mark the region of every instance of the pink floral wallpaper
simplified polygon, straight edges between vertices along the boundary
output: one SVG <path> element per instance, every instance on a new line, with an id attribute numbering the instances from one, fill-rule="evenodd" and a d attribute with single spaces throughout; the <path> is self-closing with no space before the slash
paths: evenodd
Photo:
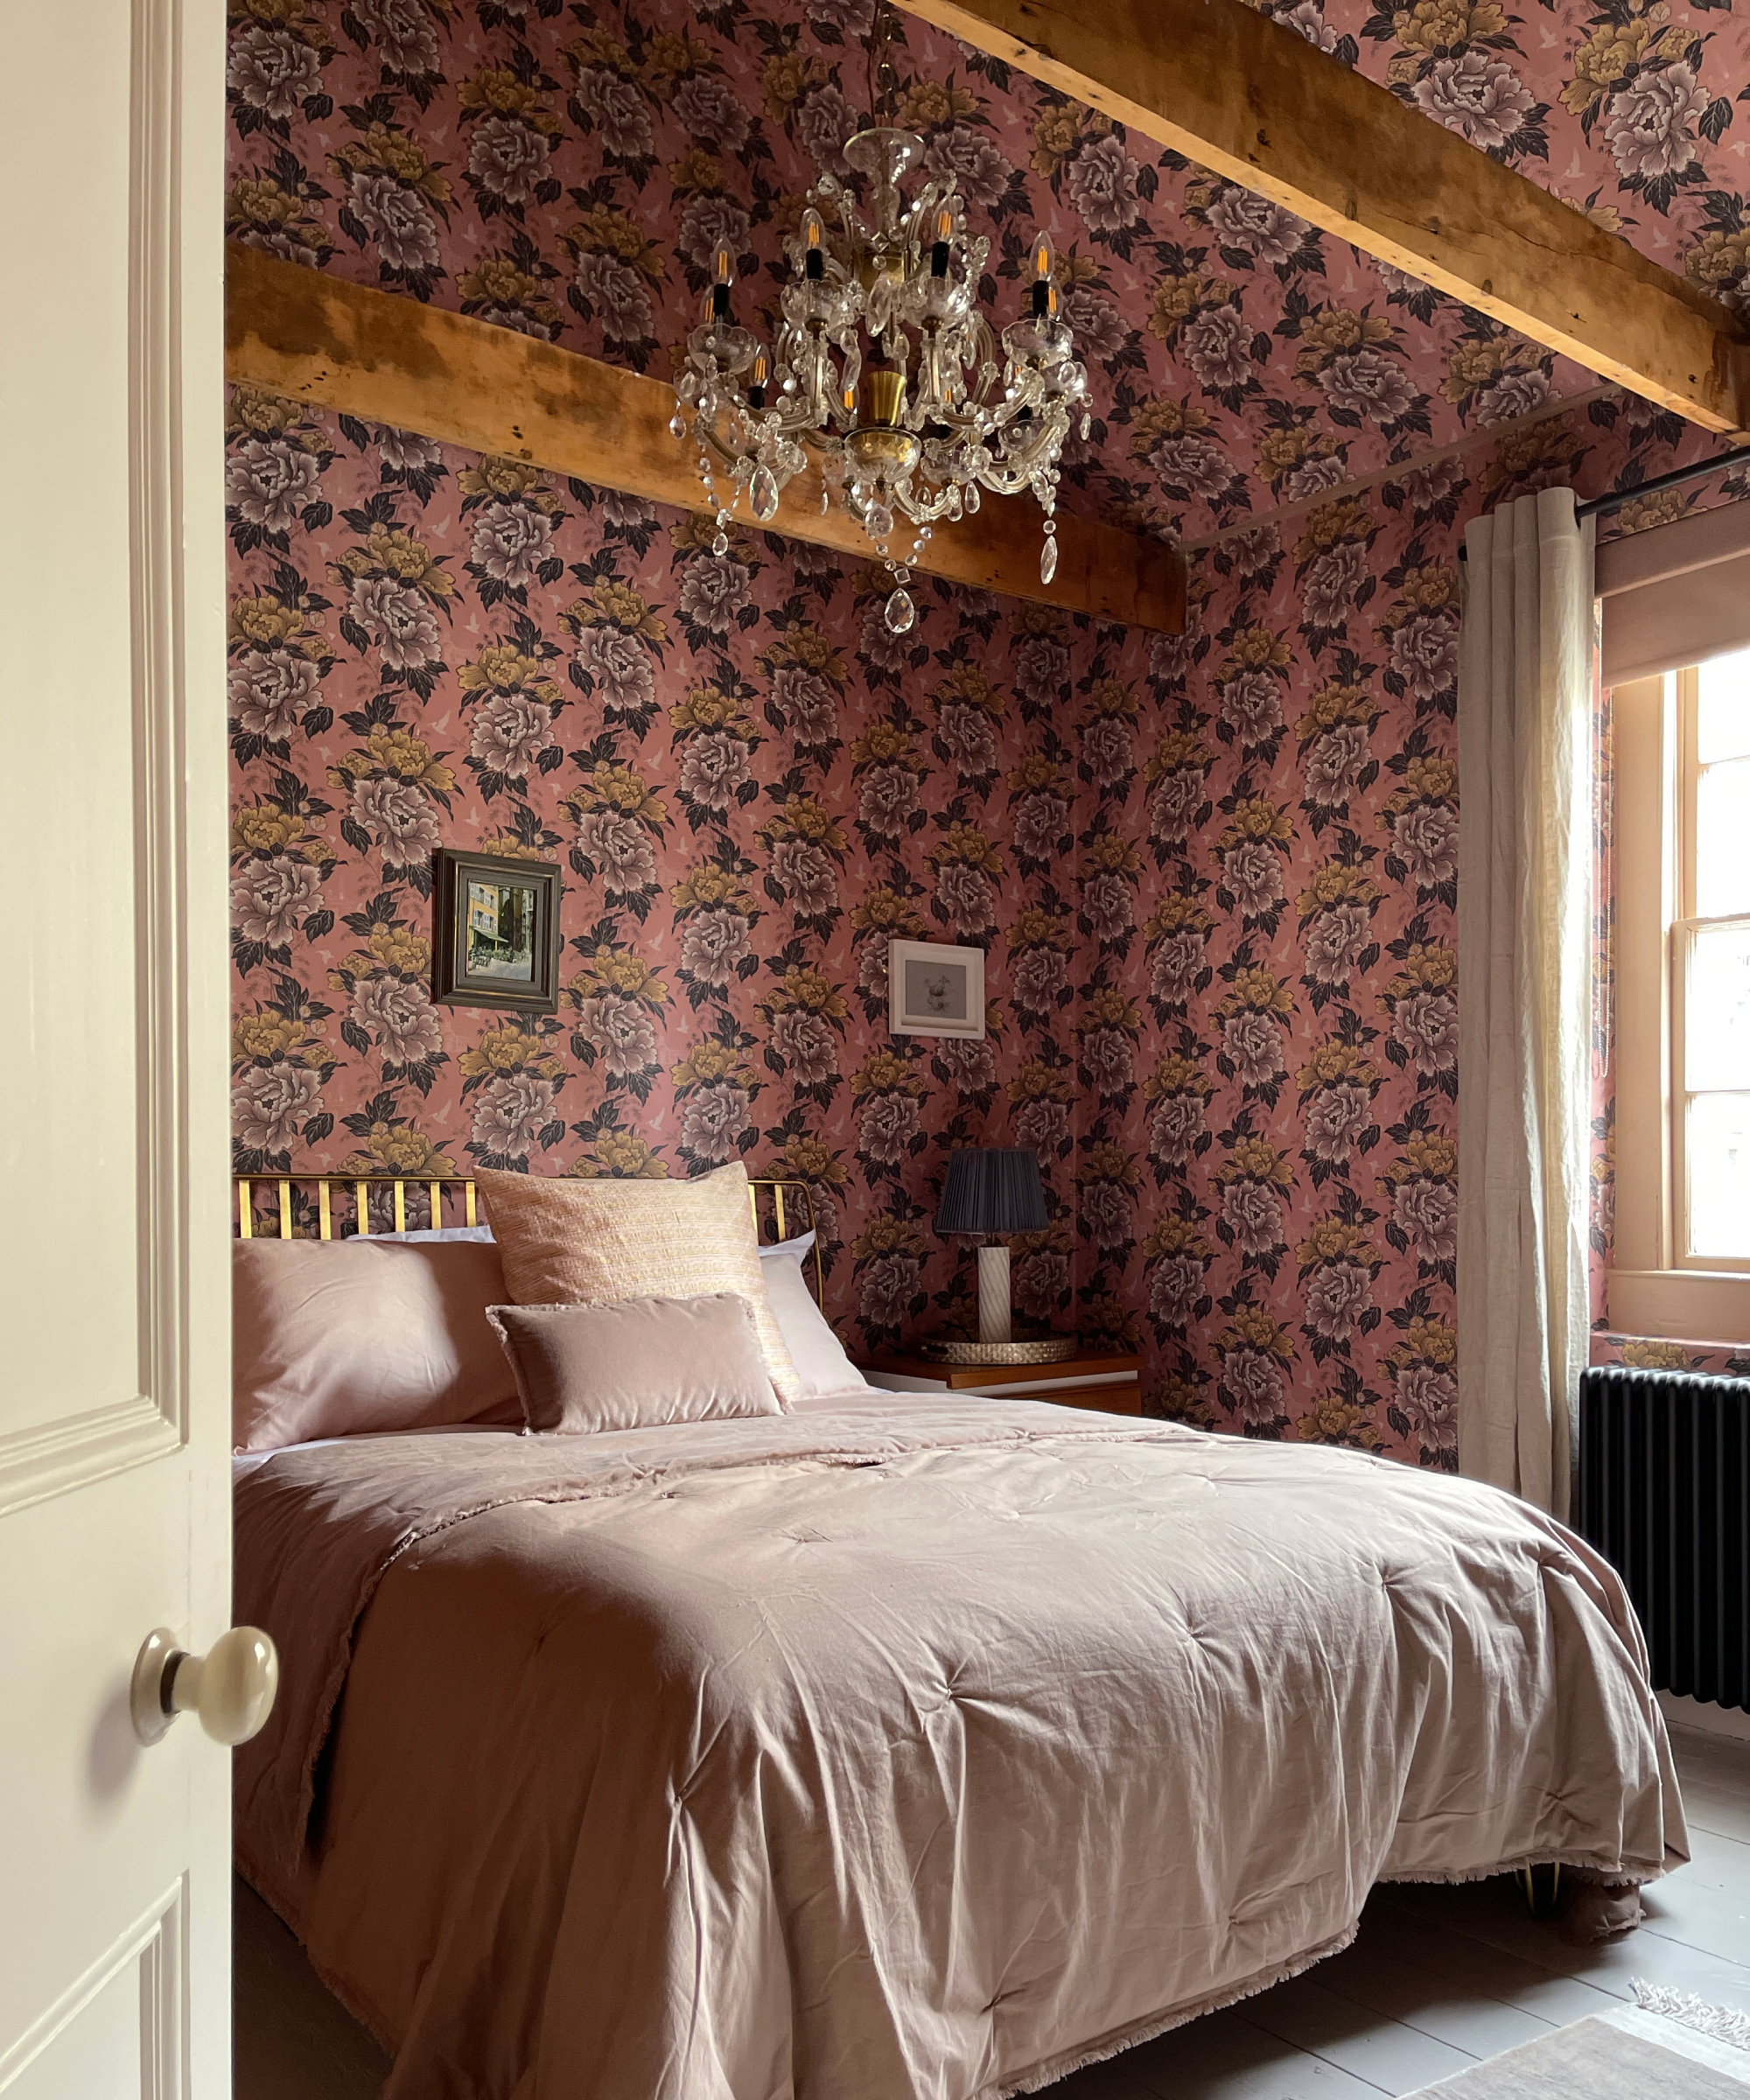
<path id="1" fill-rule="evenodd" d="M 1137 780 L 1136 730 L 1148 698 L 1114 676 L 1102 640 L 1067 620 L 960 594 L 924 592 L 914 634 L 890 636 L 868 578 L 808 550 L 740 535 L 721 560 L 695 521 L 602 492 L 238 390 L 232 407 L 234 875 L 235 1143 L 239 1165 L 459 1171 L 481 1164 L 585 1174 L 689 1174 L 741 1156 L 813 1182 L 830 1224 L 835 1310 L 872 1339 L 892 1339 L 955 1289 L 955 1256 L 928 1225 L 945 1146 L 990 1133 L 1040 1147 L 1061 1221 L 1020 1258 L 1018 1295 L 1035 1316 L 1068 1320 L 1117 1240 L 1077 1225 L 1134 1206 L 1131 1163 L 1084 1144 L 1085 1102 L 1132 1095 L 1139 1012 L 1116 986 L 1136 926 L 1140 857 L 1095 832 L 1096 805 Z M 430 856 L 441 841 L 558 860 L 565 869 L 564 1007 L 533 1021 L 431 1003 Z M 886 1021 L 886 944 L 896 934 L 990 944 L 992 1032 L 983 1043 L 890 1038 Z"/>
<path id="2" fill-rule="evenodd" d="M 742 317 L 771 314 L 802 194 L 868 107 L 864 46 L 873 0 L 233 0 L 231 234 L 286 256 L 658 373 L 696 318 L 712 248 L 725 240 L 738 257 Z M 901 117 L 927 138 L 930 167 L 956 171 L 976 225 L 992 242 L 986 296 L 1017 302 L 1026 245 L 1036 225 L 1056 239 L 1066 304 L 1094 375 L 1095 428 L 1067 457 L 1065 505 L 1194 540 L 1596 388 L 1592 375 L 921 24 L 902 18 Z M 1391 82 L 1398 93 L 1728 298 L 1747 276 L 1739 97 L 1750 76 L 1750 22 L 1726 8 L 1538 6 L 1511 15 L 1494 1 L 1434 0 L 1370 15 L 1362 0 L 1270 0 L 1283 24 Z M 1610 397 L 1586 404 L 1604 430 L 1628 416 L 1631 480 L 1714 442 Z"/>
<path id="3" fill-rule="evenodd" d="M 1591 1359 L 1592 1365 L 1624 1364 L 1632 1368 L 1686 1371 L 1708 1376 L 1750 1377 L 1750 1350 L 1740 1345 L 1624 1335 L 1600 1328 L 1592 1335 Z"/>
<path id="4" fill-rule="evenodd" d="M 1644 5 L 1642 0 L 1540 0 L 1515 12 L 1499 0 L 1414 0 L 1408 7 L 1372 9 L 1362 0 L 1262 0 L 1261 10 L 1371 77 L 1491 157 L 1511 164 L 1732 307 L 1750 308 L 1750 216 L 1746 216 L 1743 102 L 1750 98 L 1750 18 L 1726 0 Z"/>
<path id="5" fill-rule="evenodd" d="M 1342 1441 L 1438 1467 L 1454 1464 L 1456 546 L 1470 514 L 1537 486 L 1628 486 L 1713 444 L 1192 170 L 909 24 L 907 112 L 990 224 L 993 297 L 1004 297 L 1036 220 L 1059 238 L 1069 308 L 1096 365 L 1100 419 L 1071 476 L 1083 508 L 1213 543 L 1195 561 L 1190 631 L 1158 638 L 926 584 L 912 634 L 887 634 L 872 577 L 807 547 L 742 531 L 720 559 L 694 522 L 593 487 L 238 390 L 230 417 L 235 1146 L 241 1166 L 687 1174 L 734 1157 L 810 1180 L 829 1220 L 830 1309 L 856 1342 L 878 1345 L 964 1308 L 970 1265 L 929 1228 L 946 1149 L 962 1141 L 1032 1144 L 1046 1166 L 1054 1227 L 1017 1250 L 1017 1294 L 1029 1314 L 1141 1345 L 1152 1409 L 1242 1432 Z M 704 256 L 725 234 L 742 255 L 745 302 L 771 298 L 779 233 L 860 95 L 862 0 L 634 10 L 527 0 L 243 0 L 234 18 L 232 232 L 287 256 L 658 372 L 695 312 Z M 439 843 L 541 856 L 565 870 L 562 1012 L 532 1025 L 430 1000 L 430 854 Z M 891 1038 L 885 1019 L 885 943 L 901 932 L 987 945 L 991 1032 L 982 1045 Z M 1481 7 L 1428 60 L 1427 80 L 1531 78 L 1593 33 L 1584 10 L 1506 24 Z M 1719 480 L 1628 513 L 1628 527 L 1743 491 Z M 1403 32 L 1357 17 L 1352 54 L 1370 66 Z M 1691 180 L 1635 220 L 1676 226 L 1703 193 Z M 1598 113 L 1562 149 L 1564 170 L 1600 152 Z"/>
<path id="6" fill-rule="evenodd" d="M 1318 1435 L 1450 1463 L 1455 1049 L 1451 935 L 1456 829 L 1452 725 L 1457 576 L 1435 549 L 1446 483 L 1396 491 L 1398 508 L 1339 503 L 1285 546 L 1264 535 L 1209 557 L 1194 635 L 1153 638 L 931 588 L 911 636 L 890 636 L 868 578 L 808 550 L 744 535 L 720 560 L 695 522 L 588 488 L 238 390 L 232 402 L 235 1140 L 240 1165 L 685 1174 L 741 1156 L 811 1180 L 831 1218 L 833 1311 L 868 1342 L 893 1339 L 964 1299 L 968 1268 L 928 1223 L 947 1146 L 978 1139 L 1038 1147 L 1058 1222 L 1018 1250 L 1017 1292 L 1030 1314 L 1145 1344 L 1154 1405 L 1258 1433 Z M 535 1023 L 431 1004 L 430 856 L 439 842 L 554 857 L 566 868 L 563 1012 Z M 898 932 L 989 945 L 991 1035 L 981 1044 L 891 1038 L 885 1019 L 885 943 Z M 1347 605 L 1328 604 L 1307 581 L 1334 553 L 1368 572 Z"/>
<path id="7" fill-rule="evenodd" d="M 1018 1251 L 1018 1292 L 1030 1313 L 1143 1343 L 1154 1406 L 1253 1433 L 1328 1437 L 1442 1466 L 1452 1460 L 1456 520 L 1486 496 L 1515 494 L 1550 462 L 1426 472 L 1217 548 L 1196 569 L 1191 633 L 1153 638 L 931 586 L 912 636 L 888 635 L 869 578 L 808 549 L 746 535 L 719 560 L 694 522 L 590 488 L 238 391 L 232 411 L 236 1143 L 241 1164 L 422 1169 L 501 1162 L 564 1172 L 692 1172 L 738 1155 L 809 1178 L 830 1208 L 833 1310 L 865 1341 L 888 1340 L 963 1302 L 968 1267 L 928 1229 L 946 1146 L 976 1139 L 1035 1144 L 1046 1163 L 1059 1222 Z M 440 842 L 551 856 L 566 868 L 564 1010 L 533 1026 L 430 1002 L 430 853 Z M 992 1034 L 981 1045 L 888 1036 L 882 958 L 896 931 L 988 944 Z"/>

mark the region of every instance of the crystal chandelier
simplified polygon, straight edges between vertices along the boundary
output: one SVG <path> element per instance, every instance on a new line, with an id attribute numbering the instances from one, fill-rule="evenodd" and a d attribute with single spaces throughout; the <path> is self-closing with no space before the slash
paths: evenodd
<path id="1" fill-rule="evenodd" d="M 1036 236 L 1022 315 L 996 334 L 975 298 L 990 243 L 968 238 L 965 208 L 951 178 L 924 181 L 908 199 L 900 185 L 924 154 L 924 140 L 895 124 L 891 13 L 881 0 L 869 40 L 872 123 L 845 142 L 843 158 L 863 179 L 864 195 L 827 173 L 810 190 L 797 235 L 786 245 L 793 275 L 780 295 L 777 337 L 771 356 L 733 317 L 733 256 L 719 247 L 700 326 L 690 334 L 671 434 L 697 445 L 697 469 L 718 524 L 717 553 L 727 552 L 726 526 L 745 496 L 750 516 L 763 525 L 776 516 L 783 488 L 816 452 L 822 472 L 822 514 L 837 500 L 863 529 L 894 581 L 884 617 L 892 633 L 908 632 L 916 616 L 906 584 L 936 522 L 976 512 L 983 490 L 1010 496 L 1031 488 L 1045 513 L 1040 578 L 1049 584 L 1057 569 L 1055 507 L 1060 449 L 1077 410 L 1084 439 L 1088 432 L 1087 375 L 1060 312 L 1050 238 Z M 912 530 L 910 555 L 893 553 L 894 533 Z"/>

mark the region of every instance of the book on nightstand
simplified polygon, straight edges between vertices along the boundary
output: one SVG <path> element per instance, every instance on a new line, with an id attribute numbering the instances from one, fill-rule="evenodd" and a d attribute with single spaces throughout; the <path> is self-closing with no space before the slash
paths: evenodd
<path id="1" fill-rule="evenodd" d="M 1053 1363 L 1031 1366 L 952 1366 L 901 1351 L 884 1352 L 858 1367 L 871 1384 L 889 1390 L 920 1393 L 947 1392 L 986 1397 L 1031 1398 L 1057 1404 L 1133 1416 L 1141 1414 L 1139 1374 L 1142 1358 L 1134 1353 L 1090 1353 Z"/>

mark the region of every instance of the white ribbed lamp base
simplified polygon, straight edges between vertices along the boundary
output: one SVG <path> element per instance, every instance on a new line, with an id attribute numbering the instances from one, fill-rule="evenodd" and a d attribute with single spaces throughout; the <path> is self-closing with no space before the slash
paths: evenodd
<path id="1" fill-rule="evenodd" d="M 981 1245 L 977 1250 L 978 1339 L 984 1343 L 1005 1343 L 1012 1340 L 1011 1302 L 1011 1259 L 1009 1247 L 1004 1243 Z"/>

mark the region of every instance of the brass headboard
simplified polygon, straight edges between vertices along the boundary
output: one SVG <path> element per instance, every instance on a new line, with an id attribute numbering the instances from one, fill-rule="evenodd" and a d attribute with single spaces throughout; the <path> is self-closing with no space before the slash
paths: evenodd
<path id="1" fill-rule="evenodd" d="M 394 1231 L 408 1230 L 406 1194 L 410 1186 L 427 1191 L 431 1227 L 444 1225 L 443 1200 L 445 1188 L 462 1192 L 464 1208 L 462 1223 L 472 1227 L 479 1222 L 475 1183 L 472 1178 L 450 1175 L 430 1176 L 268 1174 L 233 1176 L 237 1191 L 239 1236 L 256 1237 L 254 1206 L 256 1184 L 269 1183 L 277 1193 L 278 1238 L 295 1237 L 292 1194 L 294 1187 L 313 1186 L 318 1190 L 318 1237 L 324 1241 L 334 1237 L 333 1192 L 337 1189 L 351 1192 L 354 1208 L 354 1232 L 357 1236 L 370 1236 L 369 1192 L 375 1187 L 393 1189 Z"/>
<path id="2" fill-rule="evenodd" d="M 294 1174 L 234 1175 L 237 1196 L 237 1230 L 242 1239 L 258 1236 L 255 1204 L 257 1185 L 266 1185 L 276 1192 L 277 1238 L 296 1237 L 293 1188 L 316 1188 L 318 1237 L 324 1241 L 337 1237 L 334 1191 L 343 1191 L 342 1210 L 350 1199 L 354 1232 L 338 1236 L 370 1236 L 370 1193 L 376 1188 L 392 1190 L 394 1231 L 408 1230 L 407 1190 L 425 1191 L 431 1227 L 443 1226 L 445 1192 L 461 1196 L 461 1223 L 471 1226 L 480 1222 L 474 1179 L 460 1175 Z M 812 1187 L 800 1180 L 750 1177 L 749 1194 L 756 1231 L 763 1241 L 779 1242 L 818 1227 Z M 810 1260 L 816 1302 L 823 1306 L 823 1260 L 817 1236 Z"/>

